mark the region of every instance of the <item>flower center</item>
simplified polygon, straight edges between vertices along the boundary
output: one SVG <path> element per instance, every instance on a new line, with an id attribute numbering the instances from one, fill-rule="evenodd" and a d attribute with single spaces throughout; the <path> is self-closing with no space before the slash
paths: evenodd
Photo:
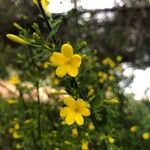
<path id="1" fill-rule="evenodd" d="M 69 58 L 66 62 L 67 65 L 70 65 L 71 64 L 71 60 Z"/>

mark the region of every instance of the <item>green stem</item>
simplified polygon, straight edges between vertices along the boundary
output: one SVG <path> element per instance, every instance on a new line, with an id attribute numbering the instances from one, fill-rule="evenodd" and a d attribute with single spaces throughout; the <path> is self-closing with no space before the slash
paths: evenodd
<path id="1" fill-rule="evenodd" d="M 40 101 L 39 88 L 39 83 L 37 80 L 36 85 L 37 94 L 38 106 L 38 115 L 37 119 L 38 123 L 38 137 L 41 138 L 41 105 Z"/>
<path id="2" fill-rule="evenodd" d="M 43 16 L 46 24 L 50 32 L 52 31 L 52 29 L 49 23 L 46 15 L 41 3 L 40 0 L 38 0 L 38 5 Z M 57 44 L 57 41 L 55 37 L 53 36 L 52 35 L 52 39 L 55 44 Z"/>

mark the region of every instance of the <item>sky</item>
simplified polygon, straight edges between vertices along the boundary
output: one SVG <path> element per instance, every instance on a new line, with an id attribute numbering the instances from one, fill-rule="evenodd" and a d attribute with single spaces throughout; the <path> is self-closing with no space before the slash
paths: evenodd
<path id="1" fill-rule="evenodd" d="M 119 2 L 122 0 L 79 0 L 78 4 L 76 5 L 81 6 L 85 9 L 98 9 L 111 8 L 113 7 L 115 2 L 118 3 L 122 4 Z M 71 3 L 71 0 L 50 0 L 49 9 L 51 13 L 59 13 L 66 12 L 72 9 L 73 7 L 73 3 Z"/>
<path id="2" fill-rule="evenodd" d="M 141 100 L 145 95 L 145 90 L 150 87 L 150 68 L 148 68 L 144 70 L 139 69 L 133 70 L 133 68 L 126 67 L 124 74 L 128 77 L 130 77 L 130 75 L 134 75 L 135 77 L 133 81 L 130 86 L 125 89 L 125 92 L 131 94 L 129 93 L 133 93 L 134 95 L 135 100 Z M 77 6 L 81 6 L 85 9 L 97 9 L 112 8 L 116 3 L 120 5 L 120 6 L 122 5 L 121 0 L 78 0 L 81 2 L 78 2 Z M 73 3 L 72 5 L 71 0 L 50 0 L 49 9 L 51 13 L 59 13 L 66 12 L 72 9 L 73 7 Z M 148 90 L 147 94 L 149 97 L 149 101 L 150 99 L 150 90 Z"/>

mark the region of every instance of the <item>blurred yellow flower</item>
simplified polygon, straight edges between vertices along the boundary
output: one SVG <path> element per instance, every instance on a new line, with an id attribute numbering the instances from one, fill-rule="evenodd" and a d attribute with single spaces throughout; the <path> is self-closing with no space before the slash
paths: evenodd
<path id="1" fill-rule="evenodd" d="M 21 82 L 18 75 L 14 75 L 13 77 L 12 75 L 8 81 L 10 83 L 16 85 L 20 84 Z"/>
<path id="2" fill-rule="evenodd" d="M 77 137 L 78 136 L 78 132 L 77 128 L 73 128 L 72 131 L 72 135 L 73 137 Z"/>
<path id="3" fill-rule="evenodd" d="M 143 139 L 148 140 L 150 138 L 150 134 L 148 132 L 144 132 L 142 135 Z"/>
<path id="4" fill-rule="evenodd" d="M 20 144 L 18 143 L 15 145 L 16 149 L 21 149 L 22 148 Z"/>
<path id="5" fill-rule="evenodd" d="M 122 61 L 123 57 L 120 55 L 119 54 L 116 58 L 117 61 L 120 62 Z"/>
<path id="6" fill-rule="evenodd" d="M 134 133 L 135 132 L 137 131 L 137 126 L 133 126 L 131 127 L 130 128 L 130 132 Z"/>
<path id="7" fill-rule="evenodd" d="M 115 80 L 115 76 L 113 75 L 111 75 L 107 78 L 111 81 L 114 81 Z"/>
<path id="8" fill-rule="evenodd" d="M 40 0 L 42 6 L 45 11 L 48 12 L 48 10 L 49 0 Z M 36 4 L 38 4 L 38 0 L 34 0 L 32 1 Z"/>
<path id="9" fill-rule="evenodd" d="M 24 45 L 28 45 L 29 43 L 20 37 L 13 34 L 7 34 L 7 36 L 6 34 L 7 38 L 14 42 Z"/>
<path id="10" fill-rule="evenodd" d="M 61 53 L 55 52 L 54 52 L 50 58 L 50 62 L 51 61 L 53 65 L 58 66 L 56 70 L 56 75 L 59 77 L 63 77 L 67 74 L 71 76 L 72 77 L 76 77 L 78 74 L 78 68 L 80 67 L 81 63 L 81 59 L 80 55 L 77 54 L 73 54 L 73 49 L 71 45 L 69 44 L 63 44 L 61 48 Z"/>
<path id="11" fill-rule="evenodd" d="M 81 99 L 77 99 L 77 101 L 75 101 L 72 97 L 68 97 L 64 99 L 64 103 L 68 106 L 66 107 L 61 108 L 60 112 L 60 116 L 64 119 L 65 117 L 65 120 L 66 124 L 71 125 L 76 122 L 78 125 L 82 125 L 84 124 L 84 120 L 83 116 L 87 116 L 86 117 L 90 115 L 90 111 L 87 107 L 87 103 Z"/>
<path id="12" fill-rule="evenodd" d="M 19 123 L 16 123 L 14 126 L 15 131 L 16 130 L 19 130 L 20 126 Z"/>
<path id="13" fill-rule="evenodd" d="M 44 62 L 42 66 L 43 66 L 44 69 L 47 69 L 48 68 L 50 63 L 47 61 L 45 62 Z"/>
<path id="14" fill-rule="evenodd" d="M 14 139 L 20 139 L 22 137 L 19 133 L 18 135 L 18 132 L 14 131 L 12 135 Z"/>
<path id="15" fill-rule="evenodd" d="M 88 148 L 89 142 L 87 141 L 83 141 L 81 146 L 81 150 L 89 150 L 89 146 Z"/>
<path id="16" fill-rule="evenodd" d="M 90 130 L 94 130 L 95 128 L 94 124 L 92 122 L 88 124 L 88 129 Z"/>
<path id="17" fill-rule="evenodd" d="M 108 137 L 108 141 L 111 145 L 112 144 L 116 141 L 115 140 L 113 137 L 109 136 Z"/>
<path id="18" fill-rule="evenodd" d="M 102 61 L 103 66 L 104 65 L 109 65 L 111 67 L 109 68 L 114 68 L 116 64 L 115 63 L 110 57 L 108 57 L 106 58 Z"/>

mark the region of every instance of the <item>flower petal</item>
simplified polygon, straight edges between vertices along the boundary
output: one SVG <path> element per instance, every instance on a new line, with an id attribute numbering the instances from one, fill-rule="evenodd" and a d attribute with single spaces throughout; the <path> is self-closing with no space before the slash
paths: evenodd
<path id="1" fill-rule="evenodd" d="M 66 117 L 69 113 L 70 112 L 70 108 L 68 107 L 63 107 L 65 108 L 61 108 L 60 113 L 61 118 L 62 117 Z"/>
<path id="2" fill-rule="evenodd" d="M 77 124 L 79 125 L 83 125 L 84 124 L 84 120 L 81 114 L 77 113 L 75 114 L 75 118 L 74 118 Z"/>
<path id="3" fill-rule="evenodd" d="M 50 62 L 51 61 L 53 65 L 58 66 L 63 65 L 66 61 L 66 59 L 64 55 L 60 53 L 56 52 L 54 52 L 50 58 Z"/>
<path id="4" fill-rule="evenodd" d="M 81 63 L 81 56 L 77 54 L 76 54 L 72 56 L 71 59 L 71 64 L 76 67 L 78 67 L 76 68 L 80 67 Z"/>
<path id="5" fill-rule="evenodd" d="M 68 65 L 67 72 L 71 77 L 76 77 L 78 75 L 78 71 L 77 67 L 75 67 L 72 65 Z"/>
<path id="6" fill-rule="evenodd" d="M 65 121 L 68 125 L 72 125 L 75 121 L 74 119 L 74 115 L 73 111 L 70 111 L 68 115 L 66 117 Z"/>
<path id="7" fill-rule="evenodd" d="M 75 103 L 76 101 L 71 97 L 66 97 L 64 100 L 64 102 L 69 108 L 74 109 L 75 109 Z"/>
<path id="8" fill-rule="evenodd" d="M 65 55 L 63 56 L 67 56 L 65 57 L 70 58 L 73 54 L 73 49 L 71 45 L 69 44 L 63 44 L 61 48 L 61 53 Z"/>
<path id="9" fill-rule="evenodd" d="M 79 106 L 77 107 L 86 107 L 87 105 L 85 101 L 81 99 L 77 99 L 76 104 L 77 105 Z"/>
<path id="10" fill-rule="evenodd" d="M 61 77 L 61 78 L 65 76 L 67 72 L 67 66 L 66 65 L 62 65 L 62 66 L 57 67 L 56 71 L 56 75 L 59 77 Z"/>
<path id="11" fill-rule="evenodd" d="M 90 110 L 86 108 L 84 108 L 80 110 L 80 113 L 84 116 L 90 116 Z"/>

